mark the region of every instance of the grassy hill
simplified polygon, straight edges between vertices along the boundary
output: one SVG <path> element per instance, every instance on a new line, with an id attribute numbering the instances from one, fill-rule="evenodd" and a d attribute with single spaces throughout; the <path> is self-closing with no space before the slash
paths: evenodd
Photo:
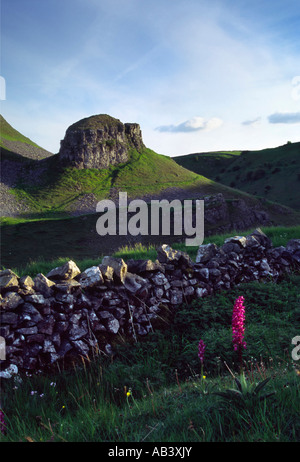
<path id="1" fill-rule="evenodd" d="M 260 196 L 287 206 L 300 210 L 300 142 L 298 143 L 291 143 L 275 148 L 253 151 L 229 151 L 209 152 L 179 156 L 173 159 L 180 165 L 194 172 L 205 176 L 213 180 L 248 193 L 254 195 Z"/>
<path id="2" fill-rule="evenodd" d="M 127 191 L 129 198 L 159 195 L 164 191 L 168 191 L 169 197 L 183 198 L 202 197 L 206 194 L 215 194 L 221 192 L 228 198 L 246 197 L 250 201 L 251 197 L 237 190 L 220 184 L 181 166 L 168 156 L 160 155 L 147 148 L 137 151 L 131 148 L 129 162 L 105 169 L 80 169 L 63 166 L 59 161 L 58 155 L 51 155 L 15 130 L 1 117 L 2 168 L 4 180 L 11 177 L 14 171 L 13 180 L 5 182 L 11 187 L 9 191 L 20 204 L 26 204 L 26 218 L 34 217 L 47 218 L 59 215 L 64 216 L 76 213 L 94 212 L 97 201 L 106 198 L 117 198 L 117 191 Z M 20 211 L 13 215 L 21 215 Z"/>
<path id="3" fill-rule="evenodd" d="M 0 140 L 1 156 L 2 160 L 9 160 L 22 161 L 23 157 L 31 159 L 42 159 L 47 157 L 52 156 L 52 153 L 43 149 L 27 137 L 23 135 L 15 129 L 6 121 L 2 115 L 0 115 Z"/>
<path id="4" fill-rule="evenodd" d="M 158 154 L 145 147 L 139 152 L 132 148 L 128 162 L 105 169 L 80 169 L 65 166 L 59 162 L 58 155 L 42 156 L 48 151 L 44 151 L 14 129 L 2 119 L 1 136 L 2 144 L 13 142 L 15 147 L 8 150 L 2 146 L 0 196 L 2 214 L 1 227 L 1 249 L 2 265 L 9 266 L 42 258 L 46 260 L 68 257 L 84 259 L 105 253 L 110 253 L 127 244 L 132 246 L 138 242 L 144 245 L 163 243 L 160 236 L 112 236 L 100 237 L 96 232 L 96 223 L 99 215 L 95 213 L 97 201 L 107 198 L 117 200 L 119 191 L 127 192 L 129 200 L 133 198 L 164 198 L 169 200 L 200 199 L 204 197 L 222 193 L 229 210 L 229 222 L 205 223 L 205 236 L 228 230 L 232 223 L 235 227 L 239 221 L 239 208 L 235 205 L 242 199 L 251 210 L 265 211 L 270 219 L 270 225 L 292 226 L 300 224 L 300 212 L 268 200 L 263 200 L 242 190 L 228 186 L 182 166 L 169 157 Z M 227 163 L 233 156 L 235 160 L 244 159 L 244 153 L 220 153 L 208 156 L 209 162 L 203 162 L 207 167 L 215 162 L 224 162 L 222 169 L 226 168 Z M 180 238 L 164 237 L 163 241 L 178 242 Z M 183 156 L 195 162 L 194 156 Z M 253 223 L 254 227 L 263 223 Z M 213 167 L 207 173 L 211 174 Z M 2 212 L 9 209 L 9 213 Z"/>
<path id="5" fill-rule="evenodd" d="M 0 115 L 0 137 L 1 143 L 7 141 L 5 140 L 15 141 L 32 145 L 36 147 L 40 147 L 35 143 L 33 142 L 28 138 L 23 135 L 15 129 L 6 121 L 2 115 Z"/>
<path id="6" fill-rule="evenodd" d="M 140 152 L 131 148 L 128 162 L 105 169 L 80 169 L 65 166 L 60 163 L 58 155 L 54 155 L 44 150 L 12 127 L 4 118 L 0 116 L 2 163 L 2 182 L 9 193 L 21 205 L 16 213 L 9 216 L 22 215 L 22 206 L 27 217 L 51 218 L 58 215 L 62 216 L 94 212 L 96 203 L 103 198 L 117 198 L 118 191 L 127 191 L 128 198 L 160 196 L 163 192 L 168 198 L 200 198 L 208 194 L 222 193 L 226 199 L 235 199 L 242 198 L 253 205 L 257 200 L 254 195 L 263 196 L 270 200 L 292 207 L 300 206 L 300 194 L 298 169 L 300 158 L 300 143 L 289 144 L 280 148 L 253 152 L 243 152 L 239 151 L 195 154 L 173 158 L 158 154 L 145 147 Z M 287 189 L 284 184 L 288 177 L 292 189 Z M 284 215 L 291 215 L 291 210 Z M 281 224 L 288 224 L 279 220 Z M 266 202 L 265 207 L 270 207 Z"/>
<path id="7" fill-rule="evenodd" d="M 81 206 L 76 203 L 89 194 L 92 202 L 109 197 L 114 190 L 127 191 L 129 196 L 143 196 L 149 193 L 159 192 L 164 189 L 172 186 L 181 187 L 191 184 L 197 180 L 199 176 L 179 166 L 173 161 L 165 156 L 159 155 L 148 149 L 145 149 L 140 153 L 132 149 L 130 159 L 127 163 L 105 169 L 78 169 L 74 167 L 65 167 L 60 164 L 57 155 L 39 163 L 29 162 L 14 189 L 14 194 L 30 203 L 33 212 L 72 212 Z"/>

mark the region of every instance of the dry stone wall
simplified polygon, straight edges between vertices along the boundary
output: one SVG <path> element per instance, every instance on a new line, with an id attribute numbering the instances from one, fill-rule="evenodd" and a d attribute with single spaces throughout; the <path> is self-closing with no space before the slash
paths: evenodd
<path id="1" fill-rule="evenodd" d="M 112 355 L 112 345 L 119 334 L 137 341 L 151 331 L 162 310 L 166 308 L 171 312 L 183 303 L 208 296 L 222 289 L 231 289 L 239 283 L 270 278 L 277 281 L 284 273 L 300 269 L 300 239 L 293 239 L 284 247 L 273 248 L 271 240 L 258 228 L 249 236 L 235 236 L 225 240 L 224 244 L 219 248 L 214 244 L 200 245 L 195 262 L 185 253 L 173 249 L 167 245 L 163 245 L 157 249 L 157 260 L 130 260 L 126 262 L 120 258 L 106 257 L 97 265 L 82 271 L 71 261 L 50 271 L 47 275 L 39 274 L 33 279 L 29 276 L 19 278 L 10 268 L 0 272 L 0 336 L 5 339 L 6 349 L 6 358 L 2 362 L 0 376 L 9 377 L 14 369 L 32 371 L 43 370 L 60 360 L 64 359 L 90 355 L 96 350 Z"/>

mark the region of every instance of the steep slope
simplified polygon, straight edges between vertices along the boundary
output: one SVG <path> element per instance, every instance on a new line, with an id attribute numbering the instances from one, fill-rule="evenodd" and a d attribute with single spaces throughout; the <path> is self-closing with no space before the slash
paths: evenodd
<path id="1" fill-rule="evenodd" d="M 178 164 L 190 170 L 219 182 L 225 185 L 230 186 L 253 195 L 260 196 L 298 210 L 300 210 L 300 143 L 288 143 L 280 147 L 254 151 L 232 151 L 200 153 L 181 156 L 173 158 Z"/>
<path id="2" fill-rule="evenodd" d="M 0 200 L 1 214 L 5 216 L 15 216 L 21 213 L 30 212 L 31 208 L 27 201 L 19 197 L 14 194 L 19 178 L 23 177 L 23 172 L 26 171 L 29 165 L 37 160 L 51 157 L 53 154 L 43 149 L 16 130 L 0 115 L 0 140 L 1 162 Z"/>
<path id="3" fill-rule="evenodd" d="M 36 160 L 45 158 L 53 155 L 51 152 L 47 151 L 39 146 L 28 138 L 23 135 L 15 129 L 6 121 L 2 115 L 0 115 L 0 140 L 1 154 L 2 160 L 6 159 L 11 160 L 22 160 L 19 156 L 27 158 Z"/>

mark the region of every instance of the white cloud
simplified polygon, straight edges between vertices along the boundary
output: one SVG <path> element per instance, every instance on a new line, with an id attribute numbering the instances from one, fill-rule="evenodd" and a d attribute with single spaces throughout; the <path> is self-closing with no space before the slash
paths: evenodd
<path id="1" fill-rule="evenodd" d="M 222 120 L 218 118 L 205 119 L 197 116 L 177 125 L 166 125 L 157 127 L 156 130 L 162 132 L 192 132 L 204 130 L 204 131 L 213 130 L 219 127 L 223 124 Z"/>

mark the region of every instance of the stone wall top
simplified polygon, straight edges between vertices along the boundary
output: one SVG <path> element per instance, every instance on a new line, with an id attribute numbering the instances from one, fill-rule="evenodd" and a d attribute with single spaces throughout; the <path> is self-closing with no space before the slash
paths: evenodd
<path id="1" fill-rule="evenodd" d="M 300 239 L 290 240 L 285 247 L 273 248 L 272 241 L 259 228 L 247 236 L 235 236 L 228 238 L 220 248 L 213 243 L 199 246 L 195 263 L 186 253 L 173 249 L 167 243 L 157 248 L 157 260 L 125 260 L 106 256 L 96 265 L 83 271 L 72 260 L 44 275 L 40 273 L 33 278 L 29 276 L 20 277 L 8 268 L 0 272 L 0 336 L 5 340 L 6 358 L 0 362 L 1 368 L 0 377 L 6 377 L 10 375 L 7 371 L 9 367 L 31 371 L 44 370 L 61 359 L 88 356 L 95 350 L 112 355 L 112 345 L 120 333 L 125 338 L 137 340 L 153 330 L 157 321 L 166 307 L 170 311 L 180 309 L 180 305 L 208 296 L 222 289 L 230 289 L 242 282 L 265 280 L 271 278 L 276 281 L 287 272 L 300 269 Z"/>

